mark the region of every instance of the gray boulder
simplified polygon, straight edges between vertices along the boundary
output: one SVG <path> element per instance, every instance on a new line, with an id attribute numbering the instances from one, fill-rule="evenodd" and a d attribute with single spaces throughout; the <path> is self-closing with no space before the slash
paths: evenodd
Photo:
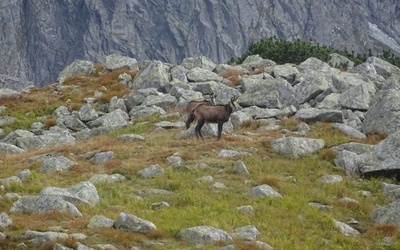
<path id="1" fill-rule="evenodd" d="M 155 178 L 157 176 L 164 175 L 164 169 L 157 164 L 156 165 L 152 165 L 148 167 L 137 172 L 137 174 L 140 178 L 145 179 Z"/>
<path id="2" fill-rule="evenodd" d="M 122 100 L 123 98 L 125 104 L 128 111 L 131 111 L 131 109 L 142 104 L 144 101 L 146 96 L 142 93 L 134 91 L 131 91 L 130 93 L 122 97 Z"/>
<path id="3" fill-rule="evenodd" d="M 7 215 L 9 214 L 7 214 L 3 212 L 4 213 L 0 213 L 0 228 L 6 228 L 12 224 L 12 219 Z"/>
<path id="4" fill-rule="evenodd" d="M 139 69 L 137 60 L 133 58 L 128 57 L 119 55 L 117 54 L 113 54 L 106 56 L 106 63 L 105 68 L 108 70 L 127 69 L 128 70 L 135 71 Z"/>
<path id="5" fill-rule="evenodd" d="M 87 227 L 90 228 L 112 228 L 114 225 L 114 221 L 106 217 L 100 215 L 96 215 L 91 218 Z"/>
<path id="6" fill-rule="evenodd" d="M 88 123 L 89 127 L 91 128 L 103 126 L 104 127 L 120 126 L 124 126 L 128 124 L 129 116 L 127 113 L 119 109 L 117 109 L 100 117 L 93 121 Z"/>
<path id="7" fill-rule="evenodd" d="M 122 141 L 142 141 L 146 139 L 143 136 L 135 134 L 123 134 L 125 135 L 121 135 L 117 136 L 117 140 Z"/>
<path id="8" fill-rule="evenodd" d="M 240 175 L 246 176 L 250 176 L 250 174 L 245 165 L 241 160 L 239 160 L 235 162 L 232 168 L 232 172 Z"/>
<path id="9" fill-rule="evenodd" d="M 226 158 L 238 156 L 250 155 L 250 153 L 245 151 L 231 150 L 223 149 L 219 152 L 218 156 L 224 158 Z"/>
<path id="10" fill-rule="evenodd" d="M 87 128 L 87 126 L 78 118 L 74 115 L 69 115 L 71 116 L 66 116 L 57 119 L 57 125 L 61 127 L 65 127 L 75 132 L 83 130 Z"/>
<path id="11" fill-rule="evenodd" d="M 252 116 L 250 114 L 239 110 L 240 111 L 233 112 L 230 117 L 230 120 L 233 126 L 233 129 L 236 130 L 240 128 L 244 123 L 248 122 L 252 122 L 253 120 Z"/>
<path id="12" fill-rule="evenodd" d="M 305 108 L 298 110 L 294 117 L 299 119 L 307 123 L 320 121 L 323 122 L 331 122 L 342 123 L 343 121 L 343 114 L 341 110 L 320 109 L 312 108 Z"/>
<path id="13" fill-rule="evenodd" d="M 400 130 L 400 91 L 396 90 L 381 90 L 376 93 L 371 102 L 368 110 L 365 114 L 365 119 L 362 126 L 363 131 L 365 134 L 376 133 L 390 133 L 395 132 Z"/>
<path id="14" fill-rule="evenodd" d="M 131 214 L 128 214 L 121 212 L 115 222 L 115 228 L 118 229 L 125 231 L 144 234 L 148 233 L 157 229 L 157 227 L 151 222 L 140 218 Z"/>
<path id="15" fill-rule="evenodd" d="M 288 84 L 292 84 L 293 83 L 295 79 L 297 74 L 300 73 L 296 65 L 287 63 L 288 64 L 281 65 L 277 65 L 273 67 L 273 70 L 272 75 L 275 77 L 280 77 L 284 79 L 290 83 Z"/>
<path id="16" fill-rule="evenodd" d="M 204 82 L 211 81 L 220 82 L 222 79 L 222 77 L 213 72 L 206 69 L 198 68 L 197 67 L 189 70 L 188 70 L 187 74 L 187 78 L 189 82 Z"/>
<path id="17" fill-rule="evenodd" d="M 248 191 L 246 194 L 254 198 L 273 197 L 278 198 L 282 198 L 282 195 L 275 190 L 273 188 L 266 184 L 262 184 L 264 185 L 257 186 Z"/>
<path id="18" fill-rule="evenodd" d="M 100 152 L 95 154 L 90 160 L 92 163 L 97 164 L 103 164 L 112 159 L 113 157 L 114 159 L 114 152 L 112 151 L 109 151 L 105 152 Z"/>
<path id="19" fill-rule="evenodd" d="M 369 57 L 368 59 L 367 57 L 366 63 L 369 63 L 375 67 L 376 73 L 384 77 L 385 79 L 390 77 L 393 76 L 400 76 L 400 68 L 397 67 L 384 60 L 377 57 Z"/>
<path id="20" fill-rule="evenodd" d="M 159 61 L 152 62 L 146 67 L 138 73 L 134 80 L 132 84 L 132 89 L 138 89 L 155 88 L 164 93 L 166 89 L 169 85 L 170 79 L 169 69 L 170 70 L 169 66 Z"/>
<path id="21" fill-rule="evenodd" d="M 340 94 L 336 93 L 332 93 L 328 95 L 327 95 L 322 101 L 317 103 L 315 107 L 319 109 L 334 109 L 339 110 L 341 107 L 339 100 Z"/>
<path id="22" fill-rule="evenodd" d="M 100 202 L 100 198 L 94 185 L 89 181 L 85 181 L 87 182 L 82 182 L 75 185 L 69 188 L 46 187 L 42 189 L 39 195 L 46 196 L 56 196 L 61 198 L 76 205 L 79 204 L 86 204 L 93 208 L 96 204 Z"/>
<path id="23" fill-rule="evenodd" d="M 393 224 L 397 226 L 400 226 L 400 200 L 397 200 L 387 205 L 379 207 L 372 211 L 372 212 L 370 216 L 373 220 L 375 223 L 384 224 Z"/>
<path id="24" fill-rule="evenodd" d="M 354 87 L 369 83 L 369 82 L 368 78 L 365 78 L 362 74 L 345 72 L 339 72 L 341 73 L 334 74 L 332 77 L 332 84 L 336 93 L 342 93 Z"/>
<path id="25" fill-rule="evenodd" d="M 70 239 L 77 241 L 81 241 L 86 239 L 87 237 L 86 235 L 82 234 L 70 234 L 58 232 L 50 232 L 52 231 L 46 232 L 41 232 L 29 230 L 27 230 L 24 235 L 24 238 L 28 239 L 36 245 L 38 245 L 49 244 L 57 241 L 57 240 L 61 241 L 65 240 Z M 57 243 L 53 249 L 57 249 Z"/>
<path id="26" fill-rule="evenodd" d="M 261 234 L 256 227 L 252 225 L 247 225 L 249 226 L 239 227 L 241 228 L 236 228 L 232 231 L 231 235 L 233 239 L 239 239 L 249 241 L 255 241 L 260 235 Z"/>
<path id="27" fill-rule="evenodd" d="M 3 117 L 1 117 L 0 120 L 0 126 L 4 126 L 5 125 L 14 123 L 17 120 L 13 117 L 7 116 Z"/>
<path id="28" fill-rule="evenodd" d="M 171 82 L 187 83 L 188 82 L 186 74 L 187 74 L 187 70 L 184 66 L 180 65 L 177 65 L 171 69 Z"/>
<path id="29" fill-rule="evenodd" d="M 357 154 L 371 153 L 371 152 L 374 147 L 374 145 L 361 143 L 355 142 L 351 142 L 347 143 L 341 144 L 340 145 L 332 147 L 331 149 L 337 152 L 343 151 L 344 150 L 356 153 Z"/>
<path id="30" fill-rule="evenodd" d="M 243 78 L 241 82 L 242 90 L 245 92 L 239 97 L 238 102 L 242 107 L 246 107 L 255 106 L 263 108 L 275 108 L 280 109 L 288 106 L 297 104 L 297 100 L 295 96 L 295 90 L 287 81 L 282 78 L 255 79 L 252 78 Z"/>
<path id="31" fill-rule="evenodd" d="M 143 106 L 139 106 L 132 108 L 128 115 L 130 116 L 132 120 L 138 119 L 154 115 L 162 115 L 166 114 L 166 111 L 160 107 L 154 106 L 149 107 Z"/>
<path id="32" fill-rule="evenodd" d="M 13 184 L 22 184 L 22 180 L 18 177 L 16 176 L 12 176 L 7 178 L 1 179 L 0 180 L 0 184 L 4 186 L 9 186 Z"/>
<path id="33" fill-rule="evenodd" d="M 198 57 L 190 57 L 184 58 L 181 64 L 185 69 L 190 70 L 194 68 L 201 68 L 209 71 L 213 71 L 215 69 L 216 65 L 215 63 L 211 61 L 212 60 L 204 56 L 200 56 Z"/>
<path id="34" fill-rule="evenodd" d="M 345 69 L 345 70 L 349 70 L 353 68 L 355 64 L 354 63 L 354 62 L 350 60 L 346 57 L 336 53 L 333 53 L 329 55 L 330 59 L 329 58 L 328 63 L 331 67 Z"/>
<path id="35" fill-rule="evenodd" d="M 312 154 L 316 152 L 324 147 L 324 141 L 321 139 L 297 138 L 299 137 L 287 137 L 281 138 L 271 141 L 271 146 L 273 151 L 282 155 L 290 157 L 297 158 L 303 155 Z"/>
<path id="36" fill-rule="evenodd" d="M 93 62 L 89 61 L 81 60 L 75 60 L 69 65 L 61 71 L 57 78 L 57 82 L 61 84 L 68 78 L 77 75 L 82 74 L 89 75 L 93 73 L 95 71 Z"/>
<path id="37" fill-rule="evenodd" d="M 6 144 L 16 145 L 16 139 L 22 137 L 31 137 L 35 135 L 35 134 L 27 130 L 18 129 L 11 132 L 7 135 L 0 141 L 3 143 L 8 143 Z"/>
<path id="38" fill-rule="evenodd" d="M 56 117 L 57 118 L 59 118 L 70 115 L 71 113 L 68 108 L 69 107 L 63 106 L 61 106 L 57 108 L 53 111 L 52 115 Z"/>
<path id="39" fill-rule="evenodd" d="M 342 108 L 345 108 L 355 110 L 361 110 L 365 111 L 369 109 L 369 105 L 376 91 L 375 86 L 372 82 L 368 82 L 361 85 L 355 86 L 347 90 L 340 94 L 339 99 L 339 103 L 341 104 Z"/>
<path id="40" fill-rule="evenodd" d="M 400 198 L 400 185 L 392 184 L 390 184 L 383 182 L 381 186 L 382 186 L 382 189 L 383 193 L 389 200 L 394 201 L 399 200 Z"/>
<path id="41" fill-rule="evenodd" d="M 14 145 L 13 145 L 6 143 L 0 142 L 0 155 L 13 154 L 21 154 L 26 152 L 25 150 Z"/>
<path id="42" fill-rule="evenodd" d="M 20 137 L 16 139 L 16 145 L 21 148 L 27 151 L 32 150 L 43 149 L 63 145 L 74 145 L 76 140 L 68 130 L 56 126 L 51 128 L 47 131 L 43 131 L 43 135 L 38 135 L 27 137 Z"/>
<path id="43" fill-rule="evenodd" d="M 39 172 L 42 173 L 49 174 L 54 173 L 58 171 L 65 171 L 69 169 L 71 167 L 75 165 L 78 165 L 78 163 L 62 156 L 54 156 L 56 157 L 51 157 L 45 158 L 42 162 L 40 169 L 39 167 Z"/>
<path id="44" fill-rule="evenodd" d="M 182 230 L 179 234 L 179 238 L 188 243 L 193 245 L 200 246 L 207 244 L 210 244 L 220 242 L 225 242 L 229 243 L 233 241 L 232 237 L 226 232 L 220 229 L 218 229 L 208 226 L 195 226 L 197 227 L 187 228 Z"/>
<path id="45" fill-rule="evenodd" d="M 119 109 L 125 112 L 127 112 L 127 106 L 126 108 L 125 102 L 123 98 L 119 98 L 115 96 L 113 96 L 110 100 L 108 106 L 108 112 L 111 112 L 115 110 Z"/>
<path id="46" fill-rule="evenodd" d="M 96 120 L 94 119 L 98 118 L 98 114 L 96 110 L 93 108 L 91 104 L 84 104 L 80 109 L 77 114 L 77 116 L 81 121 L 86 122 Z"/>
<path id="47" fill-rule="evenodd" d="M 334 219 L 333 220 L 334 224 L 340 231 L 340 232 L 346 236 L 359 236 L 362 234 L 359 231 L 353 228 L 345 223 L 338 221 Z"/>
<path id="48" fill-rule="evenodd" d="M 245 58 L 246 59 L 242 62 L 241 66 L 250 72 L 254 72 L 256 70 L 263 70 L 267 67 L 276 65 L 276 63 L 271 60 L 267 59 L 263 59 L 260 55 L 256 54 L 258 55 L 251 55 Z"/>
<path id="49" fill-rule="evenodd" d="M 114 174 L 110 175 L 106 174 L 96 174 L 91 177 L 90 177 L 89 181 L 93 183 L 93 184 L 102 183 L 106 182 L 111 183 L 125 181 L 127 178 L 124 176 L 120 174 Z"/>
<path id="50" fill-rule="evenodd" d="M 359 139 L 365 139 L 367 138 L 366 135 L 354 128 L 345 124 L 339 123 L 334 123 L 331 127 L 339 130 L 345 134 L 351 137 Z"/>
<path id="51" fill-rule="evenodd" d="M 171 109 L 175 107 L 177 103 L 177 98 L 169 94 L 162 94 L 160 95 L 150 95 L 146 97 L 143 103 L 143 105 L 147 106 L 148 107 L 156 106 L 162 108 L 163 110 L 167 110 Z"/>
<path id="52" fill-rule="evenodd" d="M 309 81 L 304 81 L 294 86 L 295 94 L 295 96 L 299 104 L 302 104 L 308 102 L 313 99 L 314 99 L 323 92 L 330 88 L 330 85 L 328 81 L 323 77 L 316 77 Z"/>
<path id="53" fill-rule="evenodd" d="M 68 213 L 76 217 L 82 217 L 81 212 L 71 203 L 58 196 L 22 196 L 18 201 L 14 202 L 10 210 L 11 213 L 16 213 L 20 212 L 25 213 L 45 213 L 55 211 Z"/>

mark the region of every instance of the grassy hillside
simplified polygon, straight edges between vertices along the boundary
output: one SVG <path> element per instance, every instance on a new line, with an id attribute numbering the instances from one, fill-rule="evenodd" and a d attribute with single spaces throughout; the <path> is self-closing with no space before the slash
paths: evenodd
<path id="1" fill-rule="evenodd" d="M 333 161 L 335 154 L 330 147 L 354 140 L 335 130 L 327 123 L 310 124 L 311 130 L 307 137 L 325 139 L 325 148 L 318 153 L 296 159 L 288 159 L 271 152 L 270 141 L 281 136 L 279 131 L 257 131 L 258 122 L 247 123 L 233 134 L 245 134 L 253 140 L 242 140 L 224 133 L 220 142 L 208 136 L 203 143 L 195 138 L 183 139 L 175 138 L 184 128 L 154 132 L 154 123 L 160 121 L 160 117 L 151 117 L 114 132 L 107 136 L 100 136 L 68 146 L 30 152 L 22 155 L 0 157 L 0 179 L 12 176 L 24 169 L 30 169 L 32 173 L 27 183 L 14 184 L 1 190 L 0 211 L 6 212 L 14 222 L 9 228 L 0 229 L 10 237 L 1 244 L 0 249 L 14 249 L 18 243 L 25 242 L 30 250 L 35 246 L 21 238 L 26 230 L 47 231 L 59 225 L 69 233 L 85 233 L 89 238 L 81 243 L 88 246 L 109 243 L 122 250 L 148 242 L 156 243 L 151 249 L 194 249 L 176 237 L 182 229 L 202 225 L 212 226 L 230 232 L 236 228 L 253 224 L 261 233 L 259 240 L 268 243 L 276 249 L 400 249 L 400 233 L 396 227 L 389 225 L 375 225 L 368 216 L 377 205 L 387 203 L 380 189 L 381 181 L 391 182 L 391 180 L 363 180 L 359 178 L 347 178 L 343 171 L 335 168 Z M 94 90 L 105 92 L 102 102 L 106 102 L 113 96 L 122 96 L 130 91 L 117 83 L 118 71 L 99 76 L 78 76 L 65 82 L 62 95 L 54 94 L 55 85 L 33 90 L 19 97 L 1 101 L 8 108 L 2 115 L 17 117 L 16 123 L 4 127 L 6 133 L 18 128 L 27 129 L 33 121 L 41 121 L 50 126 L 56 124 L 50 113 L 59 106 L 64 105 L 77 110 L 87 97 L 93 97 Z M 83 205 L 77 206 L 84 216 L 80 218 L 58 213 L 34 214 L 18 214 L 8 213 L 13 202 L 3 197 L 8 193 L 17 193 L 21 195 L 36 195 L 46 186 L 67 188 L 100 173 L 113 174 L 118 172 L 129 179 L 125 182 L 95 185 L 102 201 L 93 208 Z M 159 230 L 146 235 L 125 232 L 115 229 L 87 229 L 88 222 L 95 215 L 102 215 L 114 220 L 121 212 L 132 214 L 154 223 Z M 38 173 L 39 163 L 26 163 L 25 158 L 51 152 L 59 152 L 80 164 L 69 171 L 48 175 Z M 243 194 L 253 187 L 262 184 L 268 184 L 282 194 L 283 198 L 251 198 Z M 95 165 L 79 156 L 93 150 L 114 151 L 116 157 L 103 165 Z M 358 237 L 345 237 L 334 225 L 332 218 L 347 223 L 352 217 L 359 222 L 354 227 L 363 233 Z M 153 164 L 158 164 L 165 169 L 165 175 L 149 180 L 140 179 L 136 172 Z M 191 171 L 172 170 L 165 159 L 176 152 L 180 153 L 184 163 Z M 232 158 L 222 158 L 217 155 L 223 149 L 247 150 L 251 155 Z M 246 177 L 232 173 L 231 168 L 237 160 L 242 160 L 252 176 Z M 325 174 L 338 174 L 344 176 L 344 181 L 336 184 L 324 184 L 318 180 Z M 144 141 L 120 142 L 115 137 L 127 133 L 136 133 L 145 137 Z M 292 119 L 285 119 L 280 122 L 281 127 L 294 131 L 299 121 Z M 163 189 L 171 191 L 172 195 L 143 195 L 142 190 Z M 254 215 L 247 216 L 237 212 L 236 207 L 250 205 L 254 208 Z M 310 201 L 332 206 L 331 210 L 324 212 L 308 205 Z M 151 209 L 151 203 L 165 201 L 171 206 L 158 210 Z M 236 240 L 234 249 L 257 249 L 253 246 Z M 384 137 L 375 135 L 361 142 L 375 144 Z M 69 247 L 76 247 L 77 243 L 72 238 L 60 243 Z M 342 197 L 357 199 L 359 203 L 340 203 Z M 394 242 L 390 247 L 382 242 L 385 236 L 391 236 Z M 213 176 L 213 182 L 198 182 L 197 179 L 206 176 Z M 222 245 L 216 244 L 199 249 L 220 249 Z M 211 186 L 215 182 L 223 183 L 227 188 L 218 188 Z M 371 196 L 364 196 L 361 191 L 371 191 Z M 196 167 L 200 163 L 208 164 L 206 168 Z M 52 249 L 52 245 L 45 245 L 40 249 Z M 178 121 L 178 117 L 168 120 Z"/>

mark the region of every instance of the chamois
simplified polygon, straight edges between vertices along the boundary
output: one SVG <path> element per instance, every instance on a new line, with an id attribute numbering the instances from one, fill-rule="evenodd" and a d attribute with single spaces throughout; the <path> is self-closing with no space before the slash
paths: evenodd
<path id="1" fill-rule="evenodd" d="M 195 118 L 193 112 L 199 105 L 215 105 L 216 103 L 216 97 L 217 95 L 213 92 L 210 96 L 210 100 L 196 101 L 191 101 L 187 104 L 186 108 L 187 118 L 186 125 L 186 129 L 188 129 L 189 128 L 191 123 L 193 122 Z"/>
<path id="2" fill-rule="evenodd" d="M 215 106 L 201 105 L 197 106 L 193 113 L 197 122 L 195 129 L 196 137 L 199 139 L 204 139 L 201 133 L 201 129 L 205 122 L 210 123 L 218 123 L 218 135 L 217 140 L 221 140 L 221 135 L 223 124 L 228 121 L 230 116 L 234 109 L 237 109 L 238 107 L 237 101 L 238 97 L 232 97 L 229 103 L 225 105 L 213 105 Z"/>

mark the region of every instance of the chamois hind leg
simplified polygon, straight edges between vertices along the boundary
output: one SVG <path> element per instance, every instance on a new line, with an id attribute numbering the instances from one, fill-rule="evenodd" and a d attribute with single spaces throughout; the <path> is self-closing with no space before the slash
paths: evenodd
<path id="1" fill-rule="evenodd" d="M 194 120 L 195 118 L 193 114 L 194 113 L 192 113 L 188 114 L 188 115 L 186 123 L 186 129 L 189 129 L 190 125 Z"/>
<path id="2" fill-rule="evenodd" d="M 218 135 L 217 140 L 220 140 L 221 139 L 221 135 L 223 124 L 224 123 L 218 123 Z"/>
<path id="3" fill-rule="evenodd" d="M 200 137 L 203 141 L 204 139 L 201 133 L 201 129 L 205 122 L 205 120 L 204 119 L 200 119 L 200 121 L 199 119 L 195 128 L 195 131 L 197 139 L 200 139 Z"/>

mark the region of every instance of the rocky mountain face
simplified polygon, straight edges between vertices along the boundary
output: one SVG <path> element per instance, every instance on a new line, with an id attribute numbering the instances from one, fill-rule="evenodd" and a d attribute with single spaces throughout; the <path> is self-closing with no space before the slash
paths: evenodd
<path id="1" fill-rule="evenodd" d="M 275 0 L 271 1 L 255 0 L 242 1 L 238 0 L 227 1 L 207 0 L 203 1 L 123 0 L 107 1 L 89 0 L 61 1 L 39 0 L 35 1 L 21 0 L 10 0 L 0 3 L 1 32 L 0 41 L 0 74 L 21 78 L 32 82 L 36 85 L 43 85 L 54 82 L 58 73 L 75 59 L 84 59 L 103 63 L 106 55 L 116 53 L 135 58 L 140 62 L 146 59 L 175 63 L 180 63 L 184 57 L 204 55 L 219 63 L 224 63 L 232 57 L 241 55 L 253 41 L 274 35 L 288 39 L 305 39 L 343 49 L 353 50 L 357 53 L 366 53 L 369 48 L 379 52 L 384 48 L 400 53 L 400 2 L 396 0 L 317 1 L 313 0 Z"/>

